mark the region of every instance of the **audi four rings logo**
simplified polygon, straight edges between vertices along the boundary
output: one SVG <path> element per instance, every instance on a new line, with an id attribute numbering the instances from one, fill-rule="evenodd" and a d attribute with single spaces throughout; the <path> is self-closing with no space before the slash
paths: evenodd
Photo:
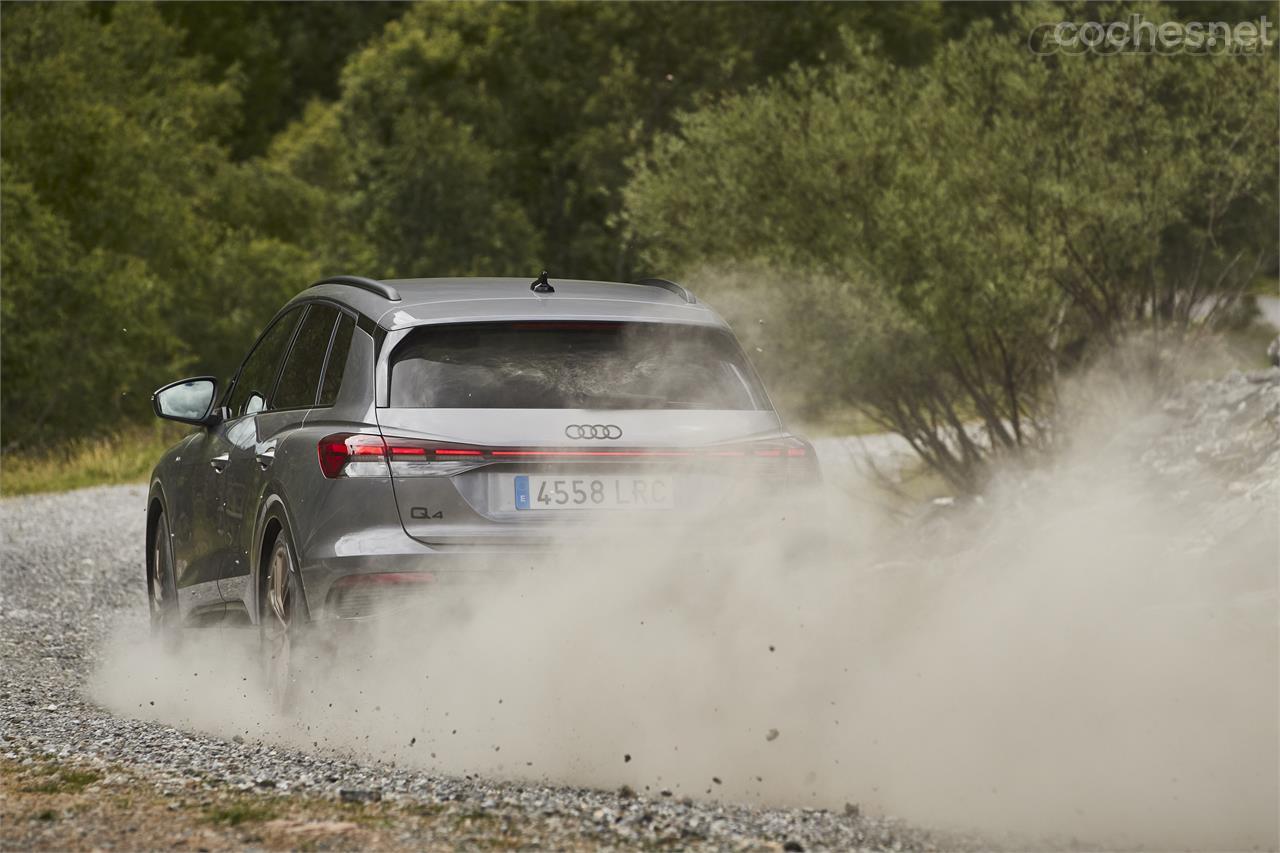
<path id="1" fill-rule="evenodd" d="M 581 424 L 579 425 L 570 425 L 565 428 L 565 435 L 570 439 L 608 439 L 613 440 L 620 439 L 623 433 L 620 427 L 612 424 Z"/>

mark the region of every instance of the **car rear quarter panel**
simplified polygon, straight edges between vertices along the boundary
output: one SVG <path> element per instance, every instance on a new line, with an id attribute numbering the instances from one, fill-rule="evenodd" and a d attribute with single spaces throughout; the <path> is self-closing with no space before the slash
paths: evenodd
<path id="1" fill-rule="evenodd" d="M 336 432 L 377 434 L 376 428 L 336 419 L 305 425 L 280 441 L 272 468 L 274 476 L 266 483 L 248 548 L 253 572 L 245 588 L 233 591 L 255 620 L 260 612 L 259 596 L 266 555 L 274 539 L 274 524 L 287 525 L 293 537 L 304 595 L 313 614 L 317 611 L 316 595 L 323 597 L 323 590 L 317 591 L 312 569 L 342 557 L 396 551 L 410 541 L 401 524 L 389 477 L 327 479 L 319 467 L 317 448 L 321 439 Z"/>

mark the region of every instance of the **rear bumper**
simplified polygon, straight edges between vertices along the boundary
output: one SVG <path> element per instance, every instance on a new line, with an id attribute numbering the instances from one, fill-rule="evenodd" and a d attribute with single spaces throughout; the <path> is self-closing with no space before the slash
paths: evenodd
<path id="1" fill-rule="evenodd" d="M 735 510 L 710 517 L 677 513 L 611 515 L 606 517 L 565 519 L 563 523 L 450 525 L 449 529 L 433 533 L 434 541 L 425 542 L 408 534 L 398 520 L 365 527 L 326 526 L 301 547 L 303 589 L 312 621 L 360 618 L 372 615 L 375 607 L 428 600 L 446 602 L 464 599 L 529 568 L 543 556 L 560 550 L 618 542 L 659 541 L 664 550 L 679 551 L 685 542 L 693 550 L 731 549 L 765 536 L 783 536 L 799 542 L 795 530 L 822 508 L 798 499 L 794 504 L 782 488 L 764 507 L 730 507 Z M 707 530 L 708 521 L 716 523 L 718 529 Z M 686 540 L 682 531 L 694 531 Z"/>
<path id="2" fill-rule="evenodd" d="M 405 536 L 407 541 L 405 553 L 385 553 L 331 558 L 310 562 L 302 571 L 303 588 L 311 618 L 315 621 L 362 618 L 376 615 L 380 611 L 431 599 L 443 602 L 463 600 L 468 593 L 499 582 L 514 573 L 510 561 L 516 557 L 511 553 L 477 551 L 472 554 L 439 553 Z"/>

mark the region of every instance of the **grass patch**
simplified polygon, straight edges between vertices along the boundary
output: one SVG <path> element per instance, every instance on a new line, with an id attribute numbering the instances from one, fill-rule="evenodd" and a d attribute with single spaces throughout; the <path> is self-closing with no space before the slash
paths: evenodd
<path id="1" fill-rule="evenodd" d="M 96 771 L 54 767 L 48 771 L 48 778 L 20 788 L 25 793 L 56 794 L 79 794 L 88 786 L 98 781 L 102 777 Z"/>
<path id="2" fill-rule="evenodd" d="M 362 826 L 374 828 L 391 826 L 392 822 L 383 803 L 379 802 L 355 802 L 349 803 L 341 802 L 337 804 L 341 810 L 340 815 L 342 819 L 355 823 Z"/>
<path id="3" fill-rule="evenodd" d="M 210 808 L 206 814 L 206 820 L 211 823 L 234 827 L 247 823 L 268 821 L 277 817 L 277 809 L 270 803 L 255 802 L 250 800 L 241 800 L 229 804 L 225 804 Z"/>
<path id="4" fill-rule="evenodd" d="M 6 496 L 61 491 L 99 485 L 141 482 L 145 480 L 163 452 L 190 430 L 175 424 L 158 423 L 148 427 L 134 427 L 103 438 L 74 440 L 60 446 L 36 451 L 12 451 L 0 455 L 0 495 Z"/>
<path id="5" fill-rule="evenodd" d="M 422 817 L 434 818 L 439 816 L 447 811 L 447 806 L 441 803 L 412 803 L 404 806 L 402 810 L 408 814 L 414 815 Z"/>

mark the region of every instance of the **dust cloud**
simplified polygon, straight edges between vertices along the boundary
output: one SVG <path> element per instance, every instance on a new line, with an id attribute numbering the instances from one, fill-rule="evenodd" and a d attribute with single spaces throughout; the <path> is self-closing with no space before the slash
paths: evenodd
<path id="1" fill-rule="evenodd" d="M 457 607 L 429 600 L 312 650 L 307 693 L 292 715 L 276 714 L 260 686 L 256 636 L 251 630 L 190 632 L 180 655 L 160 654 L 135 630 L 121 628 L 92 684 L 95 699 L 122 714 L 455 774 L 473 773 L 766 804 L 840 808 L 847 801 L 920 824 L 1018 837 L 1023 848 L 1074 838 L 1093 848 L 1234 849 L 1277 846 L 1278 742 L 1277 562 L 1280 549 L 1274 486 L 1263 501 L 1241 501 L 1211 477 L 1169 481 L 1136 461 L 1168 423 L 1149 400 L 1107 394 L 1054 463 L 998 475 L 981 500 L 890 517 L 851 472 L 829 467 L 821 493 L 733 518 L 695 520 L 684 533 L 598 531 L 546 559 L 504 557 L 510 579 L 475 590 Z"/>

